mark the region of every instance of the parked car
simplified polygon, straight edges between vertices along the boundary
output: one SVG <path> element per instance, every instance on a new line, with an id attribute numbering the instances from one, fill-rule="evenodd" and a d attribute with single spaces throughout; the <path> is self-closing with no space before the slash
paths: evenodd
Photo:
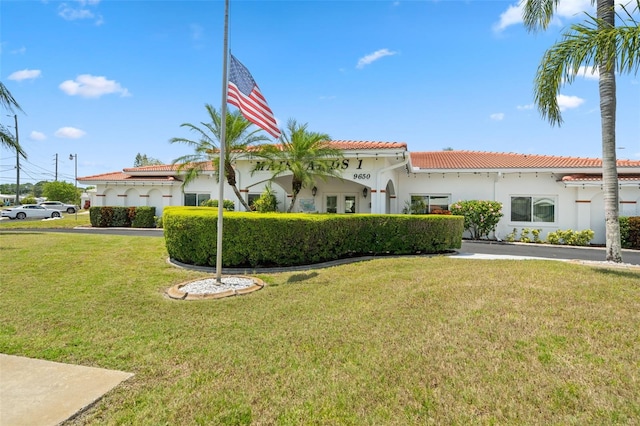
<path id="1" fill-rule="evenodd" d="M 50 209 L 40 205 L 29 204 L 19 206 L 3 210 L 1 211 L 1 217 L 7 217 L 11 219 L 41 218 L 60 218 L 61 214 L 59 210 Z"/>
<path id="2" fill-rule="evenodd" d="M 58 201 L 45 201 L 38 204 L 41 206 L 43 206 L 49 209 L 52 209 L 60 211 L 65 211 L 70 214 L 74 214 L 77 210 L 81 210 L 79 206 L 70 204 L 66 204 Z"/>

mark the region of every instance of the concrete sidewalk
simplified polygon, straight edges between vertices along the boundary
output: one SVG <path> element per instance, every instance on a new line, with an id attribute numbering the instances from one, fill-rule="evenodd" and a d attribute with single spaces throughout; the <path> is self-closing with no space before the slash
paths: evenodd
<path id="1" fill-rule="evenodd" d="M 129 373 L 98 368 L 73 365 L 15 356 L 0 354 L 0 426 L 38 426 L 57 425 L 92 405 L 111 389 L 134 375 Z"/>

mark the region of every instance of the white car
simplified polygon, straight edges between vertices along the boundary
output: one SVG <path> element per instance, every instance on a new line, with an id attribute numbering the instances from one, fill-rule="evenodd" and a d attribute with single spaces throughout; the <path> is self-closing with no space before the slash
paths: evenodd
<path id="1" fill-rule="evenodd" d="M 50 209 L 40 205 L 31 204 L 27 204 L 7 209 L 1 211 L 1 217 L 7 217 L 10 219 L 16 219 L 37 218 L 41 219 L 48 218 L 60 218 L 61 214 L 59 210 Z"/>
<path id="2" fill-rule="evenodd" d="M 43 206 L 49 209 L 52 209 L 60 211 L 65 211 L 70 214 L 74 213 L 78 210 L 80 210 L 79 206 L 70 204 L 66 204 L 58 201 L 45 201 L 38 204 L 41 206 Z"/>

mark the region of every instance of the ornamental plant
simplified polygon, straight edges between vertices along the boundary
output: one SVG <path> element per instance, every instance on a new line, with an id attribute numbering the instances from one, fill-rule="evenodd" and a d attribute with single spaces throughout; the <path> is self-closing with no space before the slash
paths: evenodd
<path id="1" fill-rule="evenodd" d="M 495 201 L 471 200 L 459 201 L 453 204 L 450 209 L 452 214 L 464 216 L 464 226 L 465 230 L 469 231 L 472 239 L 477 240 L 484 237 L 488 238 L 489 234 L 494 231 L 499 221 L 503 216 L 502 209 L 502 203 Z"/>

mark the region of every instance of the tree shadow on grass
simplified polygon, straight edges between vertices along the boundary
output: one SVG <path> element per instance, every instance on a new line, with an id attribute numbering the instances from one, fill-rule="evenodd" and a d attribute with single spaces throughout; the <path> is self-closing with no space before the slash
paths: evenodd
<path id="1" fill-rule="evenodd" d="M 616 269 L 604 267 L 595 268 L 598 273 L 605 275 L 609 275 L 628 278 L 640 278 L 640 269 L 636 271 L 632 271 Z M 637 283 L 640 284 L 640 282 Z"/>
<path id="2" fill-rule="evenodd" d="M 294 274 L 288 278 L 287 283 L 292 283 L 301 282 L 315 277 L 318 276 L 318 272 L 311 272 L 307 273 L 304 273 Z"/>

